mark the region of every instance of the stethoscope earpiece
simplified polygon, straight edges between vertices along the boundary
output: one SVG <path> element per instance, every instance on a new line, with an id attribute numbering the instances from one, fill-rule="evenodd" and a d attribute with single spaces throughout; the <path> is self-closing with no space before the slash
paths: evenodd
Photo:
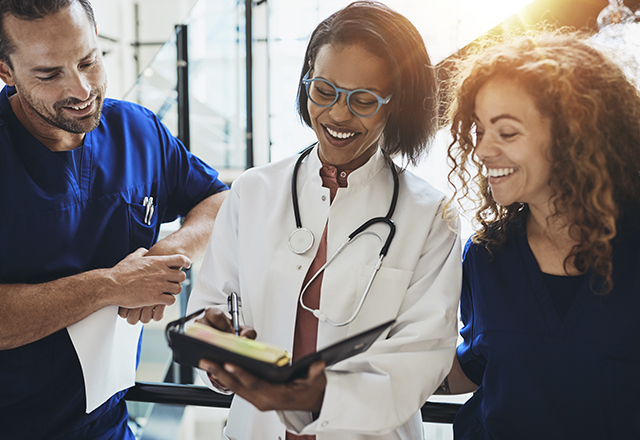
<path id="1" fill-rule="evenodd" d="M 325 263 L 312 277 L 303 288 L 300 294 L 299 303 L 303 309 L 312 313 L 321 322 L 325 322 L 336 327 L 341 327 L 350 323 L 356 318 L 360 311 L 384 259 L 395 234 L 395 225 L 391 218 L 394 212 L 398 198 L 399 188 L 399 181 L 394 163 L 389 163 L 393 175 L 394 189 L 390 207 L 385 217 L 378 217 L 370 219 L 357 228 Z M 389 234 L 380 251 L 378 261 L 358 305 L 355 311 L 349 319 L 341 323 L 333 322 L 322 312 L 318 309 L 311 309 L 304 304 L 303 296 L 307 288 L 345 247 L 359 236 L 366 234 L 365 230 L 377 223 L 386 223 L 389 228 Z M 297 194 L 297 178 L 298 170 L 303 160 L 312 150 L 315 144 L 303 151 L 294 166 L 291 185 L 292 191 L 292 199 L 296 228 L 291 234 L 288 241 L 288 246 L 291 251 L 299 255 L 307 252 L 314 245 L 314 235 L 309 229 L 302 227 Z"/>

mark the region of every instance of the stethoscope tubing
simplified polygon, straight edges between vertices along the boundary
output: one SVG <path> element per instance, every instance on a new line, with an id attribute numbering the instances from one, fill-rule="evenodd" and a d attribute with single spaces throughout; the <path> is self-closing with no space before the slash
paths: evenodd
<path id="1" fill-rule="evenodd" d="M 391 203 L 388 211 L 385 217 L 377 217 L 369 219 L 350 234 L 334 253 L 325 263 L 312 277 L 303 288 L 299 297 L 299 303 L 303 309 L 310 312 L 321 321 L 329 324 L 335 327 L 343 327 L 353 322 L 360 312 L 362 308 L 384 259 L 388 251 L 395 234 L 395 224 L 391 218 L 395 210 L 399 192 L 399 181 L 396 169 L 395 164 L 390 163 L 392 173 L 394 181 L 394 190 Z M 336 322 L 331 320 L 318 309 L 313 309 L 305 305 L 303 301 L 304 294 L 309 286 L 344 249 L 349 244 L 366 233 L 365 231 L 376 223 L 384 223 L 388 225 L 389 229 L 389 233 L 380 251 L 378 259 L 364 292 L 354 312 L 349 319 L 343 322 Z M 302 226 L 297 195 L 297 176 L 300 165 L 306 156 L 308 156 L 316 144 L 313 144 L 302 152 L 294 167 L 291 186 L 294 215 L 297 229 L 292 233 L 292 237 L 298 231 L 305 230 L 311 234 L 313 244 L 313 234 Z M 289 241 L 289 247 L 293 252 L 301 254 L 306 252 L 312 245 L 300 252 L 296 251 Z M 377 234 L 371 233 L 379 238 Z"/>

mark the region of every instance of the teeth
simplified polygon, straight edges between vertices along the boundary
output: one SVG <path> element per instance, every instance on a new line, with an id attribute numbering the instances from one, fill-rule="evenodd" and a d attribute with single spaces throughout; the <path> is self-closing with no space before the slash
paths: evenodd
<path id="1" fill-rule="evenodd" d="M 82 110 L 86 108 L 90 105 L 91 102 L 87 102 L 86 104 L 76 107 L 72 107 L 74 106 L 70 107 L 75 110 Z"/>
<path id="2" fill-rule="evenodd" d="M 346 139 L 351 137 L 355 135 L 355 132 L 346 133 L 342 133 L 329 129 L 331 128 L 325 127 L 331 136 L 341 139 Z"/>
<path id="3" fill-rule="evenodd" d="M 513 173 L 518 169 L 516 168 L 487 168 L 487 174 L 491 177 L 501 177 L 509 175 Z"/>

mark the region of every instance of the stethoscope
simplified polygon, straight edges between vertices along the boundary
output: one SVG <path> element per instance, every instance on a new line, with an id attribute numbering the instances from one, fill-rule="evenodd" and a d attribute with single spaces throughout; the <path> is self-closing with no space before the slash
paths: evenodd
<path id="1" fill-rule="evenodd" d="M 299 298 L 299 303 L 303 309 L 312 313 L 319 321 L 324 322 L 336 327 L 342 327 L 352 322 L 360 312 L 372 285 L 386 255 L 395 234 L 395 225 L 391 218 L 395 210 L 399 191 L 399 180 L 394 164 L 390 163 L 394 184 L 394 190 L 389 210 L 385 216 L 372 218 L 353 231 L 326 262 L 313 276 L 303 288 Z M 309 286 L 347 246 L 358 238 L 367 234 L 376 236 L 382 241 L 381 237 L 373 232 L 366 232 L 366 230 L 376 223 L 386 223 L 389 228 L 389 233 L 380 251 L 378 260 L 359 303 L 350 318 L 343 322 L 335 322 L 328 318 L 321 310 L 308 307 L 304 304 L 303 296 Z M 314 245 L 314 234 L 308 229 L 303 227 L 301 221 L 297 193 L 297 177 L 299 168 L 302 162 L 313 150 L 314 144 L 302 152 L 294 167 L 291 184 L 293 208 L 296 225 L 296 229 L 291 234 L 288 241 L 288 245 L 291 251 L 297 254 L 304 254 Z"/>

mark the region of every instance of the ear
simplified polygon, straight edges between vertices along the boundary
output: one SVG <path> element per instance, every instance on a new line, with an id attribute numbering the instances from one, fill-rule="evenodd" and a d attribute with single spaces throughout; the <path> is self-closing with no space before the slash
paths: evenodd
<path id="1" fill-rule="evenodd" d="M 0 78 L 3 82 L 9 86 L 15 86 L 16 82 L 14 77 L 14 73 L 10 66 L 4 61 L 0 59 Z"/>

